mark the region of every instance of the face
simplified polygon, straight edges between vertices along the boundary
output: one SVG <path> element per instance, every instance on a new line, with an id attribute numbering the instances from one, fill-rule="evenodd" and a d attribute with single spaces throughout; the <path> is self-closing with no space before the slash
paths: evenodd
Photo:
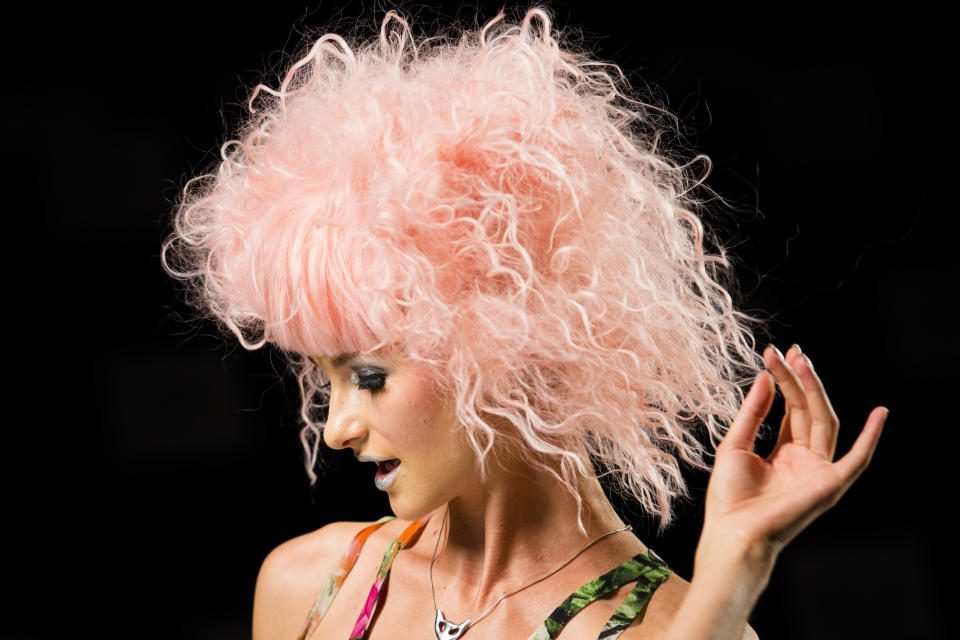
<path id="1" fill-rule="evenodd" d="M 455 419 L 453 400 L 447 395 L 442 395 L 424 368 L 394 352 L 382 350 L 369 355 L 313 358 L 330 380 L 330 398 L 328 418 L 323 433 L 326 444 L 334 449 L 350 448 L 361 461 L 371 462 L 371 481 L 388 494 L 392 510 L 401 519 L 415 519 L 447 502 L 477 480 L 476 457 Z"/>

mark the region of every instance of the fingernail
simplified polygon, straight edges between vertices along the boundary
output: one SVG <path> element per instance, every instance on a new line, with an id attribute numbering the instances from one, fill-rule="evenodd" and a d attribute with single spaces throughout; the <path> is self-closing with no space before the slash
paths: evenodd
<path id="1" fill-rule="evenodd" d="M 798 344 L 795 343 L 791 345 L 791 349 L 795 350 L 797 354 L 802 354 L 802 350 Z"/>
<path id="2" fill-rule="evenodd" d="M 774 344 L 770 343 L 769 345 L 768 343 L 768 347 L 773 349 L 780 359 L 783 360 L 784 358 L 783 354 L 780 351 Z"/>

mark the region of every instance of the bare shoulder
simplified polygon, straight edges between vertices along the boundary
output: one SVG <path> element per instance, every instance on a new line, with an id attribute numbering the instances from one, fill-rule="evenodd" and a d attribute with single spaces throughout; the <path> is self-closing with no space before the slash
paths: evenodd
<path id="1" fill-rule="evenodd" d="M 286 640 L 296 637 L 318 593 L 334 570 L 350 542 L 361 529 L 372 523 L 354 522 L 335 522 L 309 533 L 296 537 L 281 544 L 271 551 L 262 563 L 257 579 L 254 599 L 253 622 L 253 640 L 271 640 L 282 638 Z"/>
<path id="2" fill-rule="evenodd" d="M 690 587 L 690 582 L 672 572 L 667 579 L 655 590 L 649 601 L 641 621 L 628 627 L 621 635 L 621 640 L 666 640 L 665 634 L 685 597 Z M 759 640 L 756 632 L 748 625 L 742 640 Z"/>
<path id="3" fill-rule="evenodd" d="M 666 638 L 665 633 L 672 621 L 684 598 L 690 586 L 689 582 L 672 572 L 664 582 L 657 587 L 649 601 L 641 619 L 626 629 L 621 636 L 622 640 L 642 640 Z"/>

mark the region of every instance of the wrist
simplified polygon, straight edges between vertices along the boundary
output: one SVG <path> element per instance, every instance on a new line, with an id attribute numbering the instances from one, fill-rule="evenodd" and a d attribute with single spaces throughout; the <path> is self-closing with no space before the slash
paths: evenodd
<path id="1" fill-rule="evenodd" d="M 704 640 L 740 640 L 744 636 L 750 614 L 768 582 L 777 554 L 770 545 L 756 544 L 738 535 L 705 528 L 696 551 L 694 571 L 690 585 L 665 637 Z"/>
<path id="2" fill-rule="evenodd" d="M 777 546 L 765 540 L 752 540 L 735 531 L 712 531 L 705 528 L 703 532 L 695 554 L 694 571 L 693 579 L 700 577 L 712 582 L 722 580 L 758 595 L 766 586 L 780 551 Z"/>

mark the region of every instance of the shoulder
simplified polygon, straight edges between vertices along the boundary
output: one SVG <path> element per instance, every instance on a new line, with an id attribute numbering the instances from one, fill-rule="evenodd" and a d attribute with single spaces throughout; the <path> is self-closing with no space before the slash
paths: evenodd
<path id="1" fill-rule="evenodd" d="M 690 586 L 688 581 L 683 579 L 675 573 L 670 573 L 666 580 L 658 586 L 651 597 L 641 618 L 623 632 L 621 636 L 622 640 L 647 639 L 665 637 L 657 634 L 664 634 L 668 628 L 681 604 Z"/>
<path id="2" fill-rule="evenodd" d="M 254 598 L 253 623 L 253 640 L 289 639 L 297 635 L 318 593 L 333 572 L 350 543 L 359 532 L 373 523 L 367 522 L 336 522 L 282 543 L 270 552 L 262 563 L 257 579 Z"/>
<path id="3" fill-rule="evenodd" d="M 651 597 L 641 620 L 627 628 L 620 636 L 621 640 L 653 640 L 661 638 L 666 639 L 665 634 L 685 597 L 690 587 L 690 583 L 676 574 L 672 572 L 669 577 L 656 589 Z M 756 632 L 748 625 L 742 640 L 759 640 Z"/>

